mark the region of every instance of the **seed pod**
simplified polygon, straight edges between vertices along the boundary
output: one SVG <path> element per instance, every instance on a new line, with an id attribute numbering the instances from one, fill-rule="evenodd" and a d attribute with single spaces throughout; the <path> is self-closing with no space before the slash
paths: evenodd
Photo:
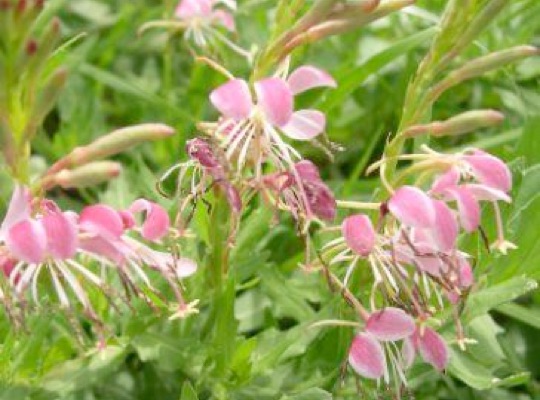
<path id="1" fill-rule="evenodd" d="M 448 136 L 455 136 L 465 134 L 476 130 L 493 126 L 500 124 L 504 119 L 504 115 L 498 111 L 492 110 L 475 110 L 464 112 L 445 121 L 437 121 L 427 124 L 411 126 L 402 134 L 406 137 L 416 137 L 425 134 L 437 137 Z"/>
<path id="2" fill-rule="evenodd" d="M 92 186 L 106 182 L 118 176 L 122 169 L 121 164 L 110 161 L 96 161 L 72 170 L 63 170 L 48 179 L 46 190 L 54 186 L 59 186 L 65 189 L 74 188 L 82 188 Z"/>
<path id="3" fill-rule="evenodd" d="M 169 137 L 175 133 L 174 129 L 166 125 L 157 123 L 149 123 L 119 129 L 99 138 L 93 142 L 86 146 L 76 148 L 71 153 L 60 160 L 50 168 L 49 174 L 57 172 L 63 169 L 70 168 L 108 157 L 125 151 L 132 147 L 149 141 L 153 141 Z"/>

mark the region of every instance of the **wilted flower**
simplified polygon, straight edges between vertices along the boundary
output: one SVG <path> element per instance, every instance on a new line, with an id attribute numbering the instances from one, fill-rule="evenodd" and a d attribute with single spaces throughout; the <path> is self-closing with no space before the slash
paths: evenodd
<path id="1" fill-rule="evenodd" d="M 322 180 L 319 174 L 318 168 L 311 162 L 307 160 L 302 160 L 294 165 L 294 167 L 288 171 L 275 173 L 264 176 L 262 180 L 264 189 L 271 192 L 276 198 L 277 207 L 286 209 L 294 216 L 297 221 L 305 221 L 307 226 L 312 219 L 317 219 L 325 221 L 330 221 L 334 219 L 336 214 L 336 201 L 332 192 Z"/>

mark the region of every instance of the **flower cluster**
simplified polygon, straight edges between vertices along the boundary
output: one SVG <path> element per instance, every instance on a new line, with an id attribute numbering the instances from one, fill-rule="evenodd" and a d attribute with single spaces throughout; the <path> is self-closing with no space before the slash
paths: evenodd
<path id="1" fill-rule="evenodd" d="M 387 377 L 382 349 L 375 339 L 383 342 L 389 340 L 383 336 L 395 328 L 397 334 L 390 340 L 405 339 L 404 355 L 400 358 L 387 351 L 393 361 L 395 374 L 404 380 L 399 366 L 407 366 L 415 349 L 430 363 L 442 371 L 449 359 L 439 336 L 430 328 L 425 325 L 444 304 L 443 293 L 451 304 L 459 303 L 462 295 L 475 283 L 469 255 L 457 248 L 460 231 L 467 234 L 480 229 L 480 202 L 489 202 L 494 205 L 498 236 L 493 246 L 504 252 L 515 246 L 504 239 L 498 201 L 511 201 L 508 193 L 512 185 L 511 174 L 508 168 L 500 159 L 477 149 L 470 149 L 458 154 L 446 155 L 429 150 L 417 157 L 418 161 L 410 167 L 408 173 L 421 170 L 425 174 L 435 175 L 431 186 L 427 192 L 415 186 L 403 186 L 394 191 L 390 198 L 380 206 L 380 217 L 376 229 L 367 214 L 357 214 L 345 218 L 341 227 L 342 235 L 325 246 L 323 254 L 330 265 L 349 263 L 343 283 L 348 284 L 350 276 L 361 260 L 365 260 L 371 269 L 374 281 L 371 293 L 371 308 L 376 310 L 379 294 L 392 304 L 399 305 L 402 309 L 386 308 L 381 315 L 375 312 L 366 322 L 366 332 L 356 337 L 351 348 L 350 361 L 356 371 L 369 378 Z M 459 344 L 464 348 L 465 340 L 458 320 L 456 320 Z M 420 323 L 417 329 L 412 328 L 410 314 Z M 382 338 L 377 332 L 382 329 Z"/>
<path id="2" fill-rule="evenodd" d="M 119 211 L 103 204 L 89 205 L 80 212 L 63 211 L 52 201 L 32 197 L 28 189 L 22 186 L 16 186 L 9 207 L 0 229 L 0 251 L 3 271 L 9 283 L 9 292 L 1 294 L 7 307 L 15 301 L 22 305 L 29 296 L 37 306 L 41 303 L 38 292 L 40 275 L 48 273 L 60 305 L 65 310 L 72 310 L 71 292 L 82 306 L 85 313 L 91 320 L 99 322 L 99 318 L 89 298 L 87 285 L 93 285 L 110 299 L 117 297 L 105 280 L 106 270 L 101 274 L 96 273 L 92 265 L 115 272 L 120 278 L 126 289 L 126 299 L 133 294 L 153 305 L 148 293 L 159 294 L 152 285 L 148 268 L 157 272 L 169 283 L 178 296 L 179 306 L 183 303 L 180 293 L 179 280 L 193 274 L 198 266 L 188 258 L 175 258 L 172 254 L 155 250 L 146 243 L 158 243 L 169 233 L 170 225 L 169 217 L 165 210 L 157 204 L 144 199 L 136 200 L 128 209 Z M 144 214 L 141 224 L 137 224 L 137 214 Z M 13 316 L 13 309 L 8 312 Z"/>

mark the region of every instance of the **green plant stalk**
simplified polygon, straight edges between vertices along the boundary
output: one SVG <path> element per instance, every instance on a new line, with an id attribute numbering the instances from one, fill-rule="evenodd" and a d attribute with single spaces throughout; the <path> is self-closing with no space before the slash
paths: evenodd
<path id="1" fill-rule="evenodd" d="M 208 225 L 209 251 L 207 261 L 207 280 L 208 286 L 212 293 L 211 309 L 208 321 L 211 325 L 213 351 L 212 355 L 214 368 L 212 373 L 213 377 L 213 393 L 215 399 L 228 399 L 226 387 L 229 368 L 234 352 L 237 329 L 237 324 L 234 318 L 234 306 L 236 291 L 235 280 L 229 269 L 230 247 L 229 240 L 231 221 L 231 211 L 225 196 L 220 188 L 216 187 L 213 192 L 215 196 Z"/>

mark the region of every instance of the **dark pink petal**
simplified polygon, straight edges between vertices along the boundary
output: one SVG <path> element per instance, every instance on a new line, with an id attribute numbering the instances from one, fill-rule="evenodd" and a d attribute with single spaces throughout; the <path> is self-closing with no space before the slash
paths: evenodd
<path id="1" fill-rule="evenodd" d="M 266 78 L 255 83 L 255 89 L 257 96 L 257 104 L 261 107 L 270 123 L 275 126 L 282 127 L 286 125 L 291 118 L 293 111 L 293 95 L 287 83 L 283 80 L 279 78 Z"/>
<path id="2" fill-rule="evenodd" d="M 446 342 L 437 332 L 427 327 L 426 326 L 422 335 L 418 335 L 418 345 L 420 353 L 423 359 L 437 369 L 437 370 L 442 371 L 446 368 L 449 360 L 449 354 Z"/>
<path id="3" fill-rule="evenodd" d="M 58 212 L 45 215 L 42 220 L 43 227 L 44 227 L 47 239 L 47 251 L 49 255 L 56 259 L 67 259 L 73 257 L 76 252 L 78 244 L 78 237 L 77 226 L 69 216 Z"/>
<path id="4" fill-rule="evenodd" d="M 452 250 L 455 246 L 458 234 L 458 224 L 454 215 L 444 201 L 434 200 L 433 203 L 435 209 L 436 215 L 435 227 L 433 229 L 435 240 L 439 249 L 444 252 Z"/>
<path id="5" fill-rule="evenodd" d="M 181 0 L 177 6 L 175 10 L 175 17 L 182 19 L 189 19 L 195 17 L 206 16 L 210 16 L 212 12 L 212 0 Z"/>
<path id="6" fill-rule="evenodd" d="M 133 213 L 144 212 L 147 214 L 142 226 L 142 235 L 146 240 L 155 241 L 160 239 L 168 233 L 170 226 L 170 219 L 166 210 L 156 203 L 143 199 L 138 199 L 130 206 L 129 211 Z"/>
<path id="7" fill-rule="evenodd" d="M 124 233 L 124 222 L 120 213 L 107 205 L 99 204 L 85 207 L 80 214 L 79 221 L 79 225 L 81 229 L 90 233 L 108 238 L 118 238 Z"/>
<path id="8" fill-rule="evenodd" d="M 317 166 L 308 160 L 303 160 L 295 164 L 295 168 L 301 180 L 309 182 L 320 182 L 321 180 L 319 170 Z"/>
<path id="9" fill-rule="evenodd" d="M 191 159 L 196 161 L 204 167 L 209 168 L 215 168 L 220 167 L 220 163 L 213 150 L 209 142 L 200 138 L 194 138 L 196 139 L 189 140 L 186 144 L 186 151 L 188 155 Z"/>
<path id="10" fill-rule="evenodd" d="M 242 209 L 242 200 L 240 195 L 237 189 L 233 185 L 228 182 L 223 181 L 221 185 L 225 193 L 228 203 L 232 210 L 236 213 L 240 213 Z"/>
<path id="11" fill-rule="evenodd" d="M 306 65 L 298 68 L 292 72 L 288 79 L 288 82 L 292 92 L 294 95 L 316 87 L 330 87 L 334 88 L 338 86 L 335 81 L 327 72 L 312 66 Z"/>
<path id="12" fill-rule="evenodd" d="M 476 230 L 480 223 L 480 207 L 478 201 L 470 190 L 469 192 L 466 187 L 461 186 L 448 191 L 448 192 L 457 202 L 460 220 L 462 227 L 468 232 L 472 232 Z"/>
<path id="13" fill-rule="evenodd" d="M 414 319 L 404 311 L 398 308 L 388 307 L 379 311 L 372 313 L 367 322 L 365 327 L 366 331 L 372 335 L 377 339 L 381 341 L 395 341 L 403 339 L 413 334 L 416 328 Z"/>
<path id="14" fill-rule="evenodd" d="M 489 186 L 478 184 L 466 184 L 461 186 L 469 191 L 478 201 L 493 201 L 491 202 L 499 201 L 503 201 L 511 204 L 511 198 L 507 194 L 500 190 L 493 188 Z"/>
<path id="15" fill-rule="evenodd" d="M 30 195 L 28 189 L 21 185 L 15 185 L 10 202 L 5 216 L 0 228 L 0 240 L 4 237 L 8 229 L 17 223 L 30 217 Z"/>
<path id="16" fill-rule="evenodd" d="M 409 186 L 403 186 L 396 191 L 388 203 L 388 207 L 391 213 L 402 223 L 411 227 L 424 228 L 432 228 L 436 219 L 436 213 L 431 199 L 421 190 L 415 187 Z"/>
<path id="17" fill-rule="evenodd" d="M 210 100 L 216 109 L 224 116 L 238 121 L 249 116 L 253 107 L 253 103 L 249 87 L 246 81 L 239 79 L 232 79 L 211 92 L 210 96 Z"/>
<path id="18" fill-rule="evenodd" d="M 349 248 L 356 253 L 366 258 L 374 248 L 376 240 L 376 234 L 371 221 L 366 215 L 359 214 L 347 217 L 343 222 L 342 227 L 342 234 Z"/>
<path id="19" fill-rule="evenodd" d="M 451 168 L 446 172 L 439 176 L 437 178 L 434 182 L 431 188 L 431 193 L 443 193 L 445 190 L 453 188 L 459 184 L 460 178 L 460 171 L 456 168 Z"/>
<path id="20" fill-rule="evenodd" d="M 349 352 L 348 361 L 352 368 L 360 375 L 366 378 L 373 379 L 379 379 L 384 375 L 386 368 L 386 362 L 383 349 L 380 343 L 372 336 L 366 333 L 358 333 L 353 340 Z"/>
<path id="21" fill-rule="evenodd" d="M 463 158 L 471 168 L 474 175 L 480 183 L 486 185 L 503 192 L 509 192 L 512 186 L 512 176 L 510 171 L 506 164 L 496 157 L 481 151 L 475 151 L 475 153 L 471 155 L 465 155 Z"/>
<path id="22" fill-rule="evenodd" d="M 325 220 L 330 221 L 335 218 L 337 211 L 337 206 L 335 198 L 331 190 L 322 182 L 303 182 L 304 189 L 309 205 L 310 210 L 319 218 Z"/>
<path id="23" fill-rule="evenodd" d="M 403 366 L 406 369 L 410 368 L 413 364 L 416 356 L 416 350 L 415 345 L 413 339 L 410 337 L 404 339 L 401 351 Z"/>
<path id="24" fill-rule="evenodd" d="M 8 231 L 5 238 L 7 249 L 13 257 L 31 264 L 37 264 L 43 262 L 45 255 L 47 244 L 46 234 L 42 224 L 38 221 L 28 219 L 19 222 L 12 226 Z"/>
<path id="25" fill-rule="evenodd" d="M 226 11 L 222 10 L 217 10 L 212 13 L 213 18 L 214 18 L 224 27 L 231 32 L 234 32 L 236 27 L 235 28 L 235 23 L 234 18 L 232 14 Z"/>
<path id="26" fill-rule="evenodd" d="M 307 109 L 309 110 L 301 110 L 293 113 L 290 120 L 286 125 L 282 127 L 282 131 L 289 137 L 296 140 L 311 140 L 323 132 L 326 126 L 326 118 L 323 112 L 316 110 Z"/>

